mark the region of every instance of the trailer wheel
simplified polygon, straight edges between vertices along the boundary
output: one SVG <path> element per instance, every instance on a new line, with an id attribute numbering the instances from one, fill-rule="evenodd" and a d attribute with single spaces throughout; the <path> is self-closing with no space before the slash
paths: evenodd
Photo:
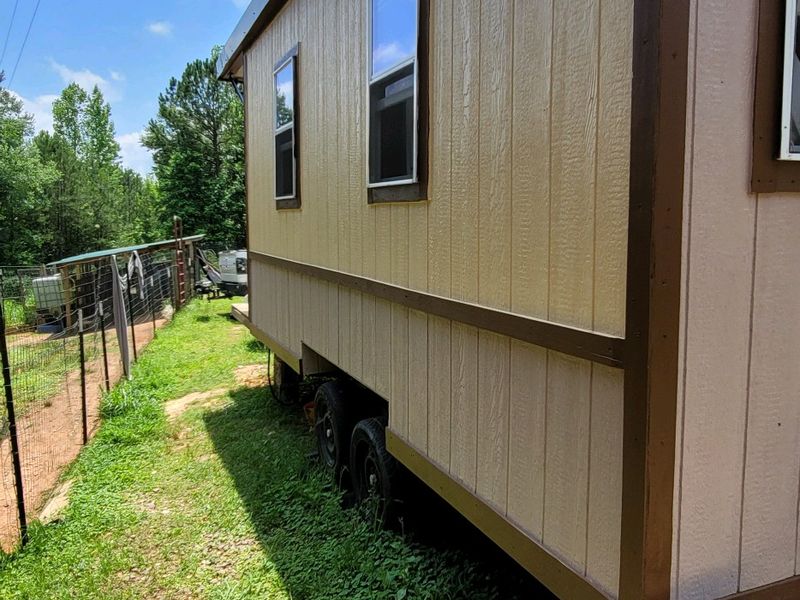
<path id="1" fill-rule="evenodd" d="M 348 464 L 350 440 L 353 420 L 351 407 L 346 406 L 345 389 L 339 381 L 330 381 L 321 385 L 318 389 L 315 396 L 315 430 L 319 456 L 324 466 L 332 470 L 338 480 L 343 470 Z"/>
<path id="2" fill-rule="evenodd" d="M 396 460 L 388 451 L 385 444 L 385 425 L 379 418 L 368 418 L 359 422 L 353 430 L 350 449 L 351 462 L 350 467 L 355 495 L 357 503 L 376 502 L 376 520 L 383 526 L 392 525 L 397 515 L 398 502 L 396 496 L 398 486 L 399 466 Z"/>
<path id="3" fill-rule="evenodd" d="M 293 406 L 299 402 L 299 390 L 300 376 L 288 365 L 275 355 L 273 374 L 269 381 L 270 386 L 270 390 L 274 399 L 280 404 L 284 406 Z"/>

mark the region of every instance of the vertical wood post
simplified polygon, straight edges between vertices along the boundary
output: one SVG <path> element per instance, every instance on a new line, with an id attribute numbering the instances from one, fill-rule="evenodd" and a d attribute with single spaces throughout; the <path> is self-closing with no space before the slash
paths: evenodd
<path id="1" fill-rule="evenodd" d="M 78 330 L 79 344 L 80 366 L 81 394 L 81 402 L 83 422 L 82 425 L 82 434 L 83 444 L 86 445 L 88 441 L 88 411 L 87 406 L 86 383 L 85 352 L 84 331 L 83 310 L 78 308 Z"/>
<path id="2" fill-rule="evenodd" d="M 138 360 L 135 332 L 135 318 L 131 290 L 131 277 L 129 277 L 127 281 L 127 286 L 126 290 L 130 315 L 130 320 L 131 338 L 134 357 L 134 362 Z"/>
<path id="3" fill-rule="evenodd" d="M 153 332 L 153 337 L 155 338 L 157 328 L 156 325 L 156 302 L 155 285 L 154 278 L 151 274 L 149 285 L 149 301 L 151 309 L 151 313 Z"/>
<path id="4" fill-rule="evenodd" d="M 6 340 L 6 328 L 3 301 L 0 301 L 0 359 L 2 363 L 3 383 L 7 415 L 9 423 L 9 431 L 11 446 L 13 477 L 14 475 L 17 509 L 22 545 L 28 543 L 28 532 L 24 498 L 24 493 L 20 454 L 12 387 L 10 360 Z"/>
<path id="5" fill-rule="evenodd" d="M 110 379 L 108 357 L 106 338 L 104 308 L 102 299 L 98 304 L 99 317 L 100 321 L 101 341 L 103 356 L 105 388 L 108 393 L 110 390 Z"/>

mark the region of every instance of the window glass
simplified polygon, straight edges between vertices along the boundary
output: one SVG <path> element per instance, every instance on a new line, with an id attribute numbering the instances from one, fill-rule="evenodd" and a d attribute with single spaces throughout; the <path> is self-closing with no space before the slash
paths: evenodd
<path id="1" fill-rule="evenodd" d="M 416 55 L 417 35 L 417 6 L 418 0 L 372 0 L 372 55 L 371 76 L 374 77 L 411 58 Z"/>
<path id="2" fill-rule="evenodd" d="M 790 121 L 790 145 L 789 150 L 792 154 L 800 152 L 800 44 L 798 38 L 798 25 L 800 25 L 800 6 L 795 11 L 794 17 L 795 23 L 795 31 L 792 55 L 792 68 L 791 66 L 792 77 Z"/>
<path id="3" fill-rule="evenodd" d="M 409 65 L 372 85 L 370 91 L 370 183 L 409 179 L 413 177 L 414 151 L 414 80 L 413 65 Z"/>
<path id="4" fill-rule="evenodd" d="M 275 75 L 276 113 L 276 127 L 279 128 L 293 122 L 294 100 L 294 60 L 289 60 Z"/>
<path id="5" fill-rule="evenodd" d="M 289 128 L 275 136 L 276 178 L 276 197 L 281 198 L 294 196 L 294 150 L 293 129 Z"/>

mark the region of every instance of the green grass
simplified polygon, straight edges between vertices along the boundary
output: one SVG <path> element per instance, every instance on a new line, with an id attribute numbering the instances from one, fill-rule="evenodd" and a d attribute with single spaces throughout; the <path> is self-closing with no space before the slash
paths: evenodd
<path id="1" fill-rule="evenodd" d="M 31 308 L 30 304 L 26 305 L 14 299 L 3 299 L 4 317 L 8 328 L 24 325 L 29 325 L 32 319 L 31 312 L 35 313 L 35 309 Z"/>
<path id="2" fill-rule="evenodd" d="M 104 425 L 65 477 L 74 480 L 69 505 L 60 521 L 31 527 L 31 541 L 25 549 L 0 559 L 0 599 L 76 598 L 85 599 L 173 598 L 366 599 L 514 597 L 502 589 L 504 576 L 449 549 L 431 548 L 394 533 L 376 529 L 355 510 L 344 511 L 327 474 L 308 458 L 313 442 L 300 412 L 281 408 L 269 398 L 266 388 L 237 388 L 233 377 L 237 366 L 264 362 L 265 355 L 243 327 L 225 318 L 231 302 L 223 301 L 196 301 L 179 313 L 151 344 L 134 369 L 134 380 L 117 387 L 103 403 Z M 221 389 L 221 396 L 194 404 L 172 422 L 165 417 L 164 402 L 189 393 Z"/>

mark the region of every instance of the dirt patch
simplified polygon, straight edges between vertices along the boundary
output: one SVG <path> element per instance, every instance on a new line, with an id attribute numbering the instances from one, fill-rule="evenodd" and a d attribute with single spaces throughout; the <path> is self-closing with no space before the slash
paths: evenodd
<path id="1" fill-rule="evenodd" d="M 238 367 L 235 371 L 235 378 L 236 384 L 242 387 L 254 388 L 267 386 L 267 375 L 268 373 L 266 364 L 253 364 Z"/>
<path id="2" fill-rule="evenodd" d="M 81 381 L 79 368 L 68 372 L 58 383 L 54 394 L 47 397 L 36 398 L 17 420 L 25 500 L 29 520 L 38 518 L 45 499 L 58 480 L 66 466 L 76 458 L 82 446 L 83 414 L 81 404 Z M 19 537 L 9 437 L 0 432 L 0 549 L 11 550 Z M 89 438 L 95 433 L 100 421 L 99 408 L 104 389 L 104 368 L 102 354 L 99 350 L 99 333 L 87 340 L 87 421 Z M 107 331 L 109 362 L 109 381 L 113 386 L 122 376 L 122 364 L 113 329 Z M 148 321 L 135 324 L 135 339 L 139 354 L 154 337 L 153 324 Z M 158 330 L 167 323 L 167 319 L 157 319 L 155 326 Z"/>
<path id="3" fill-rule="evenodd" d="M 169 420 L 174 420 L 192 405 L 201 402 L 217 398 L 229 392 L 226 388 L 217 388 L 203 392 L 194 392 L 180 398 L 170 401 L 165 404 L 165 411 Z"/>

